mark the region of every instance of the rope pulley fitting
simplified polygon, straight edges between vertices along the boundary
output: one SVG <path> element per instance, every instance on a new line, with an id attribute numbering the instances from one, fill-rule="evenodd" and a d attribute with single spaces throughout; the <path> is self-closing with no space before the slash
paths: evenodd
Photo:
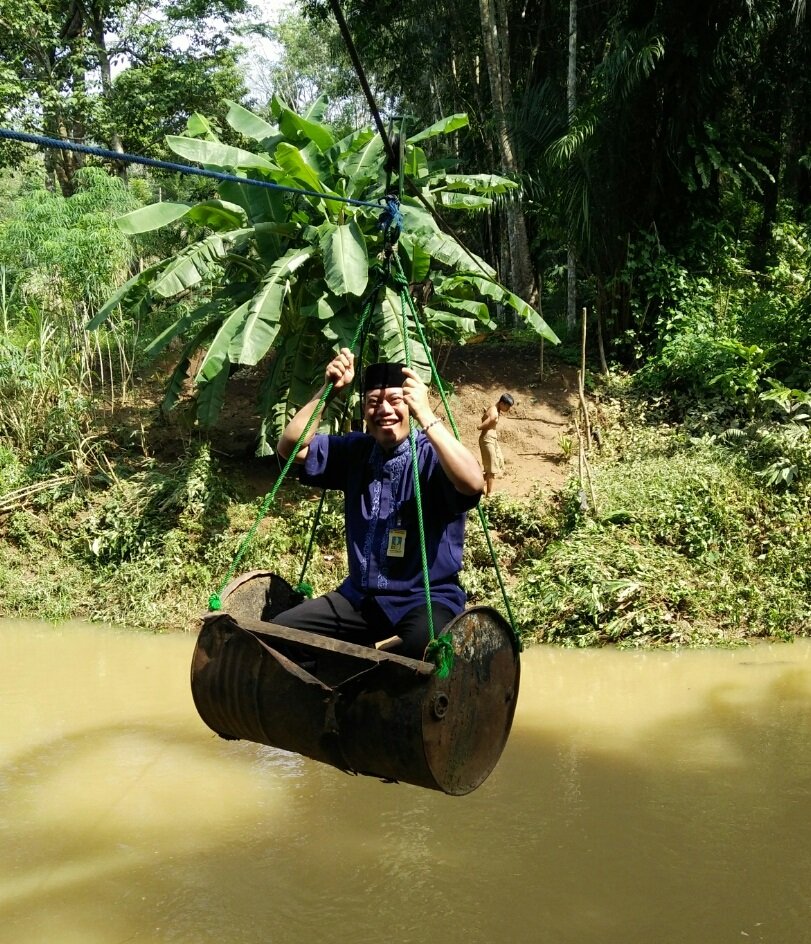
<path id="1" fill-rule="evenodd" d="M 381 201 L 384 207 L 378 222 L 378 229 L 384 233 L 384 240 L 387 246 L 393 246 L 398 240 L 403 227 L 403 217 L 400 208 L 400 201 L 396 194 L 388 193 Z"/>

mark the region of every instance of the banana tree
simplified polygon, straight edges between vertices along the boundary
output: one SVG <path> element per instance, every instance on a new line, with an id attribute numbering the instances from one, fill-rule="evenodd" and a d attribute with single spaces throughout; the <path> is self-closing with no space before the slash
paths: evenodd
<path id="1" fill-rule="evenodd" d="M 387 235 L 381 228 L 382 199 L 390 179 L 381 135 L 365 128 L 337 141 L 322 120 L 323 102 L 300 116 L 276 97 L 271 106 L 272 123 L 230 102 L 227 123 L 252 145 L 250 150 L 223 144 L 201 116 L 194 116 L 187 135 L 168 137 L 168 145 L 179 157 L 246 180 L 220 182 L 217 197 L 194 205 L 164 202 L 143 207 L 118 219 L 123 232 L 135 235 L 185 219 L 200 226 L 201 238 L 174 255 L 151 266 L 122 286 L 87 325 L 96 329 L 118 306 L 135 316 L 182 298 L 194 304 L 150 344 L 147 354 L 156 356 L 177 338 L 183 345 L 164 399 L 165 410 L 176 404 L 193 357 L 198 355 L 196 412 L 200 425 L 212 425 L 222 407 L 233 365 L 268 365 L 261 395 L 262 430 L 259 451 L 267 453 L 290 413 L 309 398 L 329 349 L 348 344 L 356 333 L 362 307 L 369 306 L 368 358 L 404 359 L 408 343 L 413 367 L 429 380 L 428 354 L 403 322 L 401 297 L 378 263 Z M 403 172 L 410 185 L 400 207 L 402 222 L 394 263 L 412 285 L 420 282 L 428 299 L 419 317 L 426 332 L 460 341 L 493 326 L 489 303 L 511 306 L 531 329 L 557 344 L 557 338 L 534 309 L 497 281 L 495 270 L 438 226 L 432 208 L 444 214 L 481 211 L 516 184 L 500 176 L 453 174 L 431 166 L 421 143 L 467 125 L 466 115 L 453 115 L 406 139 Z M 250 180 L 272 184 L 259 187 Z"/>

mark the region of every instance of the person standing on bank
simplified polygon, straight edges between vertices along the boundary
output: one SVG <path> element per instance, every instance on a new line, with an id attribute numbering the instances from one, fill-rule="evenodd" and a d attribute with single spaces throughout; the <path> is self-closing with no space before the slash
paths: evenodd
<path id="1" fill-rule="evenodd" d="M 479 443 L 484 473 L 485 487 L 484 493 L 486 497 L 493 493 L 495 476 L 504 473 L 504 461 L 498 438 L 497 425 L 501 415 L 508 412 L 514 404 L 514 398 L 508 393 L 503 393 L 497 402 L 486 410 L 482 416 L 482 421 L 477 428 L 480 432 Z"/>
<path id="2" fill-rule="evenodd" d="M 434 633 L 464 609 L 466 597 L 457 577 L 461 568 L 466 513 L 478 504 L 485 483 L 474 455 L 459 442 L 430 408 L 427 387 L 412 370 L 401 364 L 370 364 L 364 373 L 361 393 L 366 431 L 340 435 L 309 433 L 294 460 L 299 466 L 301 483 L 343 491 L 349 575 L 335 591 L 300 604 L 274 617 L 275 623 L 392 651 L 413 658 L 422 658 L 430 639 L 409 435 L 409 416 L 422 428 L 416 439 Z M 316 409 L 327 384 L 333 383 L 333 394 L 350 387 L 355 375 L 354 354 L 344 347 L 325 369 L 325 385 L 289 422 L 276 446 L 281 459 L 287 460 Z M 316 429 L 321 416 L 316 416 L 311 429 Z"/>

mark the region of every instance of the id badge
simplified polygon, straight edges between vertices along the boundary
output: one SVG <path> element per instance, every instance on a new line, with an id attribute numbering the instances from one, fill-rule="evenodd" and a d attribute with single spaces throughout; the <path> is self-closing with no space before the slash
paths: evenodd
<path id="1" fill-rule="evenodd" d="M 404 558 L 405 547 L 406 531 L 401 529 L 393 529 L 389 532 L 387 552 L 388 557 Z"/>

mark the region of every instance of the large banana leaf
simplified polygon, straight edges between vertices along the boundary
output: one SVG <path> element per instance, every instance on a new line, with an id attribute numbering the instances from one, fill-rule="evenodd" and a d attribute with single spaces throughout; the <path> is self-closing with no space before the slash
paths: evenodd
<path id="1" fill-rule="evenodd" d="M 229 108 L 226 117 L 226 121 L 236 131 L 246 137 L 268 146 L 283 138 L 278 129 L 236 102 L 225 100 Z"/>
<path id="2" fill-rule="evenodd" d="M 456 209 L 477 210 L 490 208 L 493 204 L 493 200 L 488 197 L 474 194 L 461 193 L 454 191 L 440 191 L 439 196 L 441 204 L 445 207 L 452 209 Z"/>
<path id="3" fill-rule="evenodd" d="M 263 261 L 269 266 L 282 252 L 283 242 L 277 227 L 289 225 L 288 195 L 281 191 L 258 187 L 248 184 L 239 184 L 232 182 L 223 182 L 219 189 L 223 197 L 239 205 L 245 210 L 256 233 L 256 247 Z M 295 227 L 290 228 L 295 232 Z"/>
<path id="4" fill-rule="evenodd" d="M 275 355 L 265 382 L 260 391 L 259 408 L 262 419 L 258 452 L 262 455 L 273 454 L 273 444 L 277 441 L 285 425 L 300 406 L 309 400 L 323 379 L 324 369 L 328 356 L 325 352 L 317 321 L 305 318 L 298 330 L 281 339 L 275 350 Z"/>
<path id="5" fill-rule="evenodd" d="M 480 329 L 480 325 L 473 319 L 460 317 L 441 310 L 426 307 L 423 311 L 427 326 L 433 331 L 457 343 L 464 344 L 465 338 L 475 335 Z"/>
<path id="6" fill-rule="evenodd" d="M 258 399 L 258 407 L 261 418 L 256 454 L 261 457 L 273 455 L 275 451 L 273 445 L 280 437 L 286 421 L 286 402 L 284 394 L 287 373 L 283 369 L 285 339 L 283 338 L 275 349 L 268 371 L 260 384 Z"/>
<path id="7" fill-rule="evenodd" d="M 322 181 L 314 169 L 306 162 L 299 148 L 282 141 L 275 149 L 274 155 L 279 165 L 291 179 L 308 189 L 320 193 L 331 193 L 330 189 Z"/>
<path id="8" fill-rule="evenodd" d="M 400 294 L 387 287 L 378 305 L 372 315 L 372 322 L 378 346 L 378 358 L 382 361 L 407 363 L 408 359 L 406 353 L 406 337 L 403 332 L 402 315 L 402 302 Z M 429 383 L 431 378 L 431 371 L 428 356 L 418 338 L 409 316 L 407 307 L 408 350 L 410 354 L 411 366 L 424 382 Z"/>
<path id="9" fill-rule="evenodd" d="M 197 406 L 196 413 L 201 424 L 205 426 L 213 425 L 221 410 L 225 400 L 227 383 L 230 375 L 230 369 L 229 364 L 225 363 L 214 377 L 204 382 L 197 381 L 198 389 Z"/>
<path id="10" fill-rule="evenodd" d="M 194 112 L 187 118 L 186 129 L 186 134 L 190 137 L 214 141 L 219 140 L 212 122 L 203 115 L 198 112 Z"/>
<path id="11" fill-rule="evenodd" d="M 440 291 L 452 291 L 461 286 L 472 286 L 479 295 L 491 298 L 514 309 L 526 324 L 553 344 L 557 344 L 561 341 L 539 314 L 530 306 L 519 297 L 494 281 L 471 274 L 466 273 L 452 277 L 441 284 Z"/>
<path id="12" fill-rule="evenodd" d="M 328 292 L 324 292 L 310 303 L 302 304 L 301 309 L 302 314 L 308 317 L 313 317 L 321 321 L 329 322 L 338 315 L 340 311 L 347 308 L 342 299 L 340 299 Z"/>
<path id="13" fill-rule="evenodd" d="M 361 308 L 354 308 L 344 309 L 322 325 L 322 331 L 325 338 L 333 344 L 334 349 L 338 350 L 344 347 L 352 347 L 352 342 L 355 336 L 361 314 Z"/>
<path id="14" fill-rule="evenodd" d="M 206 344 L 215 334 L 218 325 L 209 323 L 203 326 L 201 330 L 191 338 L 182 351 L 170 378 L 161 407 L 166 414 L 174 407 L 180 396 L 187 378 L 192 356 L 198 349 Z"/>
<path id="15" fill-rule="evenodd" d="M 244 226 L 247 221 L 244 209 L 239 205 L 221 200 L 211 199 L 193 206 L 165 201 L 151 204 L 118 217 L 116 222 L 120 230 L 130 236 L 155 230 L 185 217 L 204 227 L 217 230 L 228 230 Z"/>
<path id="16" fill-rule="evenodd" d="M 192 208 L 187 204 L 165 201 L 148 205 L 125 214 L 117 218 L 116 223 L 120 230 L 129 235 L 133 235 L 148 232 L 169 224 L 187 215 Z"/>
<path id="17" fill-rule="evenodd" d="M 224 198 L 240 206 L 247 213 L 249 220 L 252 225 L 271 222 L 280 223 L 287 221 L 288 217 L 287 206 L 287 196 L 283 191 L 273 190 L 248 184 L 238 184 L 232 181 L 226 181 L 219 185 L 220 192 Z"/>
<path id="18" fill-rule="evenodd" d="M 150 284 L 156 273 L 167 264 L 165 260 L 150 266 L 131 278 L 111 296 L 93 318 L 86 323 L 86 330 L 95 330 L 106 320 L 119 304 L 131 313 L 139 314 L 142 306 L 150 296 Z"/>
<path id="19" fill-rule="evenodd" d="M 356 198 L 360 196 L 370 184 L 378 180 L 382 171 L 385 157 L 385 153 L 380 135 L 374 135 L 366 139 L 359 136 L 355 142 L 357 146 L 348 151 L 343 158 L 338 160 L 338 170 L 349 178 L 350 183 L 347 189 L 348 195 Z"/>
<path id="20" fill-rule="evenodd" d="M 294 141 L 299 137 L 303 137 L 312 142 L 323 152 L 334 146 L 335 140 L 328 128 L 317 121 L 312 121 L 297 114 L 281 102 L 278 98 L 274 97 L 272 108 L 274 115 L 278 117 L 279 127 L 283 134 Z"/>
<path id="21" fill-rule="evenodd" d="M 225 286 L 214 298 L 185 315 L 170 325 L 153 340 L 144 350 L 144 356 L 148 359 L 154 358 L 164 350 L 176 337 L 185 335 L 188 331 L 202 322 L 213 325 L 220 323 L 237 307 L 247 301 L 253 294 L 254 286 L 248 283 L 239 283 L 235 285 Z"/>
<path id="22" fill-rule="evenodd" d="M 428 232 L 420 230 L 411 234 L 414 242 L 433 258 L 451 268 L 466 271 L 479 271 L 485 276 L 495 278 L 497 272 L 477 255 L 465 249 L 452 237 L 440 231 Z"/>
<path id="23" fill-rule="evenodd" d="M 286 351 L 286 363 L 289 369 L 288 408 L 291 413 L 295 411 L 297 404 L 301 402 L 300 397 L 304 395 L 305 401 L 310 398 L 323 382 L 325 364 L 327 359 L 324 355 L 324 346 L 319 324 L 311 319 L 305 319 L 300 329 L 291 339 Z"/>
<path id="24" fill-rule="evenodd" d="M 469 299 L 464 299 L 456 298 L 439 294 L 435 294 L 431 300 L 432 306 L 442 305 L 450 310 L 464 313 L 465 316 L 474 318 L 488 327 L 495 327 L 491 320 L 489 308 L 485 302 Z"/>
<path id="25" fill-rule="evenodd" d="M 243 321 L 230 340 L 229 358 L 232 362 L 247 365 L 255 365 L 269 350 L 279 331 L 283 304 L 288 286 L 288 281 L 292 274 L 309 260 L 316 251 L 315 247 L 309 246 L 300 249 L 291 249 L 273 265 L 256 294 L 247 306 Z"/>
<path id="26" fill-rule="evenodd" d="M 443 183 L 448 190 L 463 190 L 480 194 L 501 194 L 519 187 L 518 183 L 502 176 L 489 174 L 460 175 L 456 174 L 444 174 Z"/>
<path id="27" fill-rule="evenodd" d="M 368 260 L 365 240 L 355 220 L 348 224 L 342 225 L 329 224 L 323 231 L 319 244 L 323 258 L 325 278 L 330 291 L 337 295 L 351 294 L 359 297 L 365 290 L 368 283 Z"/>
<path id="28" fill-rule="evenodd" d="M 417 181 L 426 180 L 430 177 L 430 171 L 428 162 L 425 153 L 421 148 L 409 146 L 406 152 L 405 171 L 407 176 Z"/>
<path id="29" fill-rule="evenodd" d="M 326 95 L 321 95 L 309 105 L 304 108 L 302 116 L 304 119 L 312 123 L 324 123 L 329 105 L 329 100 Z"/>
<path id="30" fill-rule="evenodd" d="M 251 233 L 248 228 L 225 233 L 216 233 L 180 251 L 152 283 L 152 293 L 163 298 L 171 298 L 198 285 L 211 274 L 214 267 L 227 253 L 230 245 Z"/>
<path id="31" fill-rule="evenodd" d="M 415 135 L 411 136 L 407 138 L 408 143 L 411 144 L 443 134 L 447 134 L 469 125 L 469 120 L 467 114 L 460 113 L 443 118 L 433 124 Z"/>
<path id="32" fill-rule="evenodd" d="M 367 127 L 350 133 L 336 142 L 325 154 L 325 158 L 333 164 L 339 173 L 343 172 L 342 162 L 352 153 L 362 150 L 376 135 L 373 129 Z"/>
<path id="33" fill-rule="evenodd" d="M 407 263 L 406 272 L 410 283 L 420 283 L 429 276 L 431 259 L 430 254 L 423 249 L 421 245 L 415 243 L 411 237 L 403 233 L 400 238 L 399 243 L 405 254 Z"/>
<path id="34" fill-rule="evenodd" d="M 248 221 L 246 212 L 240 205 L 222 200 L 213 199 L 202 202 L 189 210 L 187 218 L 201 226 L 218 231 L 227 231 L 245 227 Z"/>
<path id="35" fill-rule="evenodd" d="M 171 150 L 185 159 L 211 167 L 222 169 L 249 169 L 254 168 L 273 171 L 276 167 L 267 157 L 216 141 L 201 140 L 182 136 L 167 135 L 166 141 Z"/>
<path id="36" fill-rule="evenodd" d="M 503 299 L 508 306 L 514 309 L 522 320 L 537 333 L 541 335 L 547 340 L 554 344 L 559 344 L 560 340 L 536 310 L 514 293 L 505 289 Z"/>
<path id="37" fill-rule="evenodd" d="M 212 342 L 209 346 L 196 374 L 195 381 L 199 384 L 216 379 L 219 375 L 224 365 L 228 366 L 231 362 L 229 356 L 229 350 L 232 340 L 243 324 L 250 304 L 246 302 L 233 310 L 220 326 Z"/>

